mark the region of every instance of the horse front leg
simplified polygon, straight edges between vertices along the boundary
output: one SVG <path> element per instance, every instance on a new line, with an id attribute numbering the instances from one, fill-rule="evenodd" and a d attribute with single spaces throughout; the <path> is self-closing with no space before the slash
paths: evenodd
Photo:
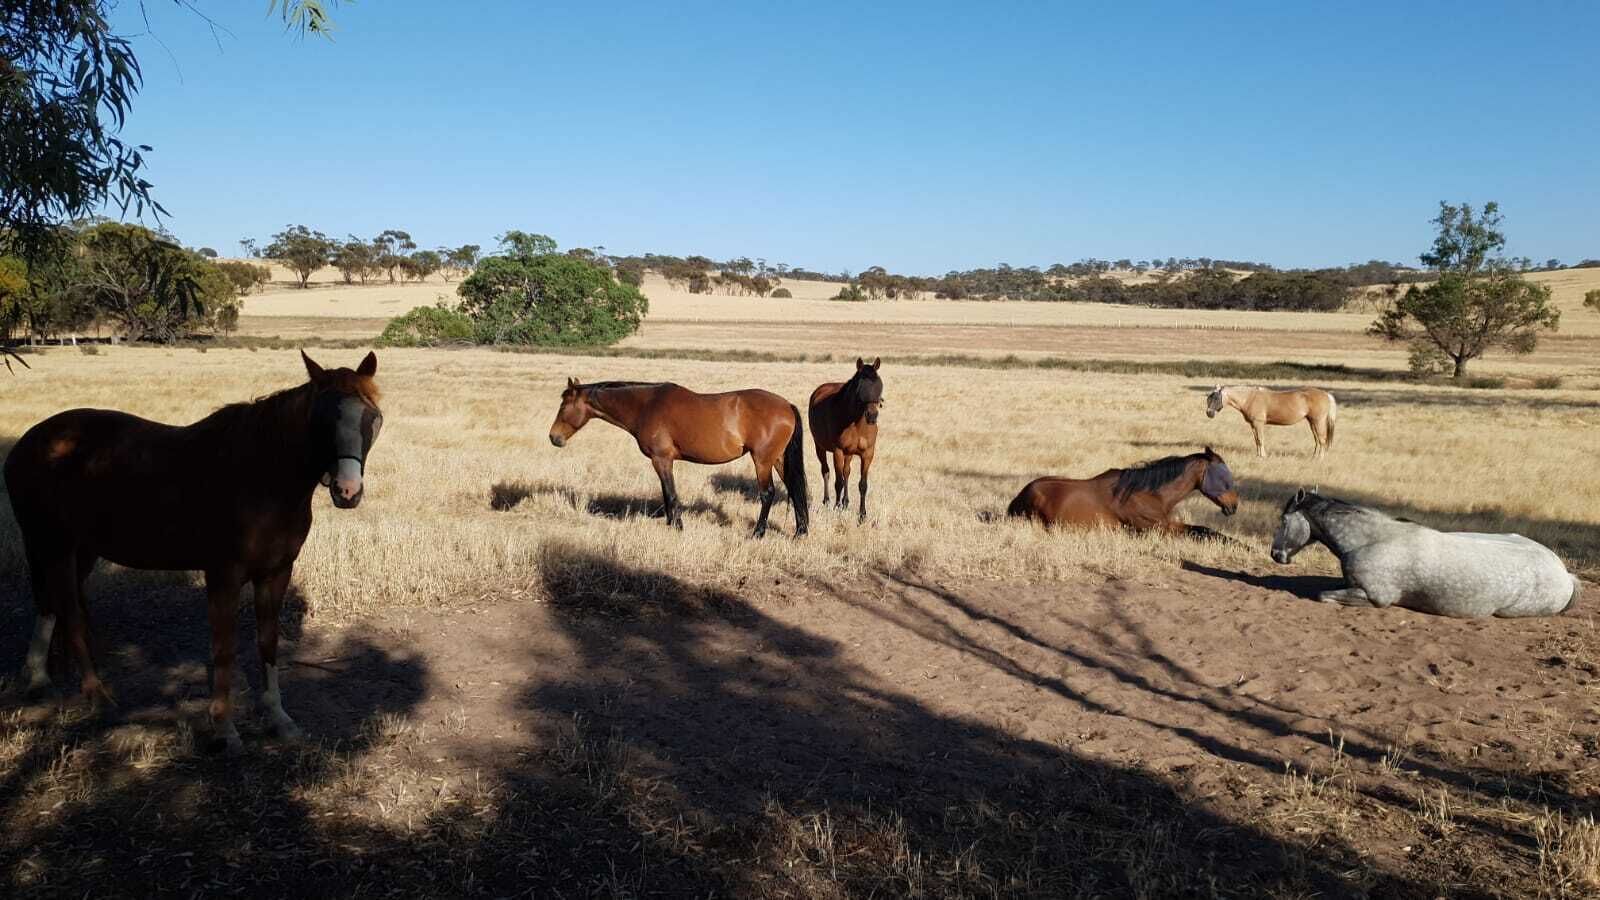
<path id="1" fill-rule="evenodd" d="M 841 510 L 848 509 L 848 482 L 851 466 L 850 455 L 841 449 L 836 449 L 832 452 L 836 478 L 835 501 L 836 507 Z"/>
<path id="2" fill-rule="evenodd" d="M 1380 605 L 1371 598 L 1365 589 L 1353 585 L 1346 588 L 1324 591 L 1319 594 L 1319 598 L 1322 602 L 1331 603 L 1338 603 L 1346 606 L 1367 607 L 1379 607 Z"/>
<path id="3" fill-rule="evenodd" d="M 292 566 L 253 582 L 258 651 L 264 686 L 260 701 L 276 735 L 283 740 L 298 740 L 303 733 L 283 709 L 279 682 L 279 670 L 276 659 L 279 636 L 279 621 L 283 598 L 291 580 Z"/>
<path id="4" fill-rule="evenodd" d="M 652 457 L 652 464 L 660 480 L 667 524 L 681 531 L 683 527 L 681 513 L 673 475 L 673 459 L 664 457 Z"/>
<path id="5" fill-rule="evenodd" d="M 243 578 L 232 571 L 218 570 L 206 572 L 208 612 L 210 621 L 213 671 L 212 697 L 209 709 L 213 735 L 208 749 L 214 752 L 221 750 L 233 755 L 242 752 L 243 744 L 232 720 L 232 681 L 236 658 L 236 632 L 238 597 Z"/>
<path id="6" fill-rule="evenodd" d="M 1254 443 L 1258 457 L 1263 458 L 1267 458 L 1267 453 L 1264 447 L 1263 433 L 1264 429 L 1263 424 L 1255 420 L 1250 420 L 1250 425 L 1253 431 Z"/>
<path id="7" fill-rule="evenodd" d="M 875 454 L 875 448 L 869 445 L 861 455 L 861 474 L 858 487 L 859 499 L 859 509 L 858 522 L 864 522 L 867 516 L 868 473 Z"/>

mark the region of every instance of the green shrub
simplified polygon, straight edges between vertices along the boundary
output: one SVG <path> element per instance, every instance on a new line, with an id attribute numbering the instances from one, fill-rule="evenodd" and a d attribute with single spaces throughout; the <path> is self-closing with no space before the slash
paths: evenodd
<path id="1" fill-rule="evenodd" d="M 1537 389 L 1550 390 L 1559 389 L 1565 380 L 1560 376 L 1542 376 L 1534 379 L 1533 386 Z"/>
<path id="2" fill-rule="evenodd" d="M 502 242 L 505 255 L 488 257 L 459 285 L 460 311 L 472 320 L 477 343 L 571 346 L 609 345 L 637 331 L 648 308 L 648 300 L 638 288 L 618 281 L 609 267 L 578 257 L 553 252 L 554 242 L 535 234 L 542 241 L 514 240 L 521 232 L 509 232 Z"/>
<path id="3" fill-rule="evenodd" d="M 403 347 L 426 347 L 473 342 L 476 334 L 473 321 L 468 316 L 441 304 L 431 307 L 418 307 L 390 321 L 377 342 L 380 346 Z"/>
<path id="4" fill-rule="evenodd" d="M 791 299 L 793 295 L 789 289 L 780 287 L 772 291 L 770 297 L 777 299 Z"/>
<path id="5" fill-rule="evenodd" d="M 1480 377 L 1473 377 L 1467 380 L 1466 387 L 1474 389 L 1501 389 L 1505 387 L 1506 383 L 1506 379 L 1502 377 Z"/>
<path id="6" fill-rule="evenodd" d="M 868 298 L 867 292 L 862 289 L 859 285 L 851 284 L 847 284 L 841 288 L 838 294 L 831 298 L 832 300 L 848 302 L 865 302 Z"/>

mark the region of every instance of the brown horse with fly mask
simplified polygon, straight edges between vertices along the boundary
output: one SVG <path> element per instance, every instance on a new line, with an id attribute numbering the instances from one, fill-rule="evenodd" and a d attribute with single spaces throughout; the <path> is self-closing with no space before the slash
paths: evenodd
<path id="1" fill-rule="evenodd" d="M 672 472 L 676 460 L 718 466 L 748 454 L 753 460 L 761 505 L 753 536 L 761 538 L 767 531 L 770 509 L 777 495 L 772 476 L 775 469 L 786 485 L 795 516 L 797 537 L 808 532 L 808 499 L 803 463 L 803 426 L 798 409 L 783 398 L 766 390 L 753 389 L 703 395 L 670 383 L 612 382 L 581 384 L 575 378 L 568 381 L 548 437 L 558 449 L 594 417 L 630 432 L 642 453 L 650 459 L 660 481 L 668 524 L 682 529 L 682 514 Z"/>
<path id="2" fill-rule="evenodd" d="M 276 660 L 280 606 L 312 519 L 312 497 L 319 483 L 328 487 L 335 507 L 354 508 L 362 498 L 365 459 L 381 428 L 375 354 L 368 353 L 357 369 L 324 370 L 302 352 L 308 383 L 250 402 L 231 404 L 188 426 L 170 426 L 113 410 L 75 409 L 48 418 L 23 433 L 4 463 L 4 478 L 23 541 L 38 616 L 26 663 L 31 690 L 48 689 L 47 654 L 63 640 L 80 668 L 85 696 L 110 699 L 90 657 L 83 583 L 99 558 L 135 569 L 198 570 L 205 572 L 214 671 L 210 709 L 214 745 L 236 753 L 243 746 L 232 720 L 231 700 L 238 596 L 244 583 L 252 583 L 264 687 L 261 701 L 278 735 L 297 737 L 300 730 L 282 708 Z"/>
<path id="3" fill-rule="evenodd" d="M 865 521 L 869 471 L 875 454 L 883 387 L 878 371 L 881 366 L 881 357 L 869 365 L 858 357 L 855 372 L 849 381 L 825 383 L 814 390 L 809 402 L 809 417 L 816 454 L 820 464 L 825 503 L 827 498 L 829 473 L 828 457 L 831 452 L 835 477 L 835 502 L 839 509 L 848 509 L 848 484 L 851 454 L 861 458 L 861 473 L 859 488 L 859 521 Z"/>
<path id="4" fill-rule="evenodd" d="M 1047 526 L 1126 527 L 1136 531 L 1154 530 L 1171 534 L 1214 535 L 1210 529 L 1185 524 L 1172 513 L 1177 504 L 1197 490 L 1219 507 L 1225 515 L 1234 515 L 1239 501 L 1233 475 L 1221 457 L 1208 447 L 1201 453 L 1163 458 L 1130 469 L 1113 468 L 1087 479 L 1041 477 L 1024 487 L 1007 509 L 1010 516 L 1032 518 Z"/>

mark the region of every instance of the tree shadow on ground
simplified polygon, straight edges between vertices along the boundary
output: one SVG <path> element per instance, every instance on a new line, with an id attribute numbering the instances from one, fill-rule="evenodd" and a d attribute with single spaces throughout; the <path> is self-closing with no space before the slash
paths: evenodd
<path id="1" fill-rule="evenodd" d="M 572 508 L 600 518 L 621 519 L 638 517 L 647 518 L 665 518 L 665 509 L 659 498 L 625 494 L 588 492 L 562 486 L 516 481 L 502 481 L 490 486 L 489 507 L 497 511 L 510 511 L 528 498 L 534 496 L 554 496 Z M 703 500 L 684 501 L 680 498 L 685 515 L 708 517 L 721 526 L 731 525 L 732 519 L 719 505 Z"/>
<path id="2" fill-rule="evenodd" d="M 1201 885 L 1227 885 L 1224 893 L 1314 892 L 1326 896 L 1433 896 L 1431 888 L 1390 873 L 1370 871 L 1348 876 L 1360 854 L 1351 846 L 1324 846 L 1310 852 L 1187 801 L 1160 778 L 1004 732 L 980 721 L 940 714 L 843 658 L 841 644 L 775 620 L 733 594 L 689 586 L 664 573 L 635 569 L 578 549 L 550 550 L 562 560 L 545 585 L 561 611 L 554 620 L 576 649 L 581 677 L 532 687 L 524 699 L 529 710 L 582 710 L 593 733 L 605 735 L 613 759 L 626 759 L 634 789 L 619 788 L 607 799 L 606 810 L 634 821 L 691 823 L 679 839 L 725 858 L 712 870 L 726 891 L 759 896 L 864 895 L 1166 896 L 1208 892 Z M 680 858 L 666 832 L 648 836 L 637 870 L 670 871 Z"/>

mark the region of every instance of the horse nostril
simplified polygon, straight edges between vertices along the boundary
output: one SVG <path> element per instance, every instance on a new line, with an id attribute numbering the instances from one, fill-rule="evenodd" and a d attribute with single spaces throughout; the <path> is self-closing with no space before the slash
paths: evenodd
<path id="1" fill-rule="evenodd" d="M 553 433 L 549 435 L 550 442 L 556 447 L 559 448 L 564 447 L 565 439 Z"/>

